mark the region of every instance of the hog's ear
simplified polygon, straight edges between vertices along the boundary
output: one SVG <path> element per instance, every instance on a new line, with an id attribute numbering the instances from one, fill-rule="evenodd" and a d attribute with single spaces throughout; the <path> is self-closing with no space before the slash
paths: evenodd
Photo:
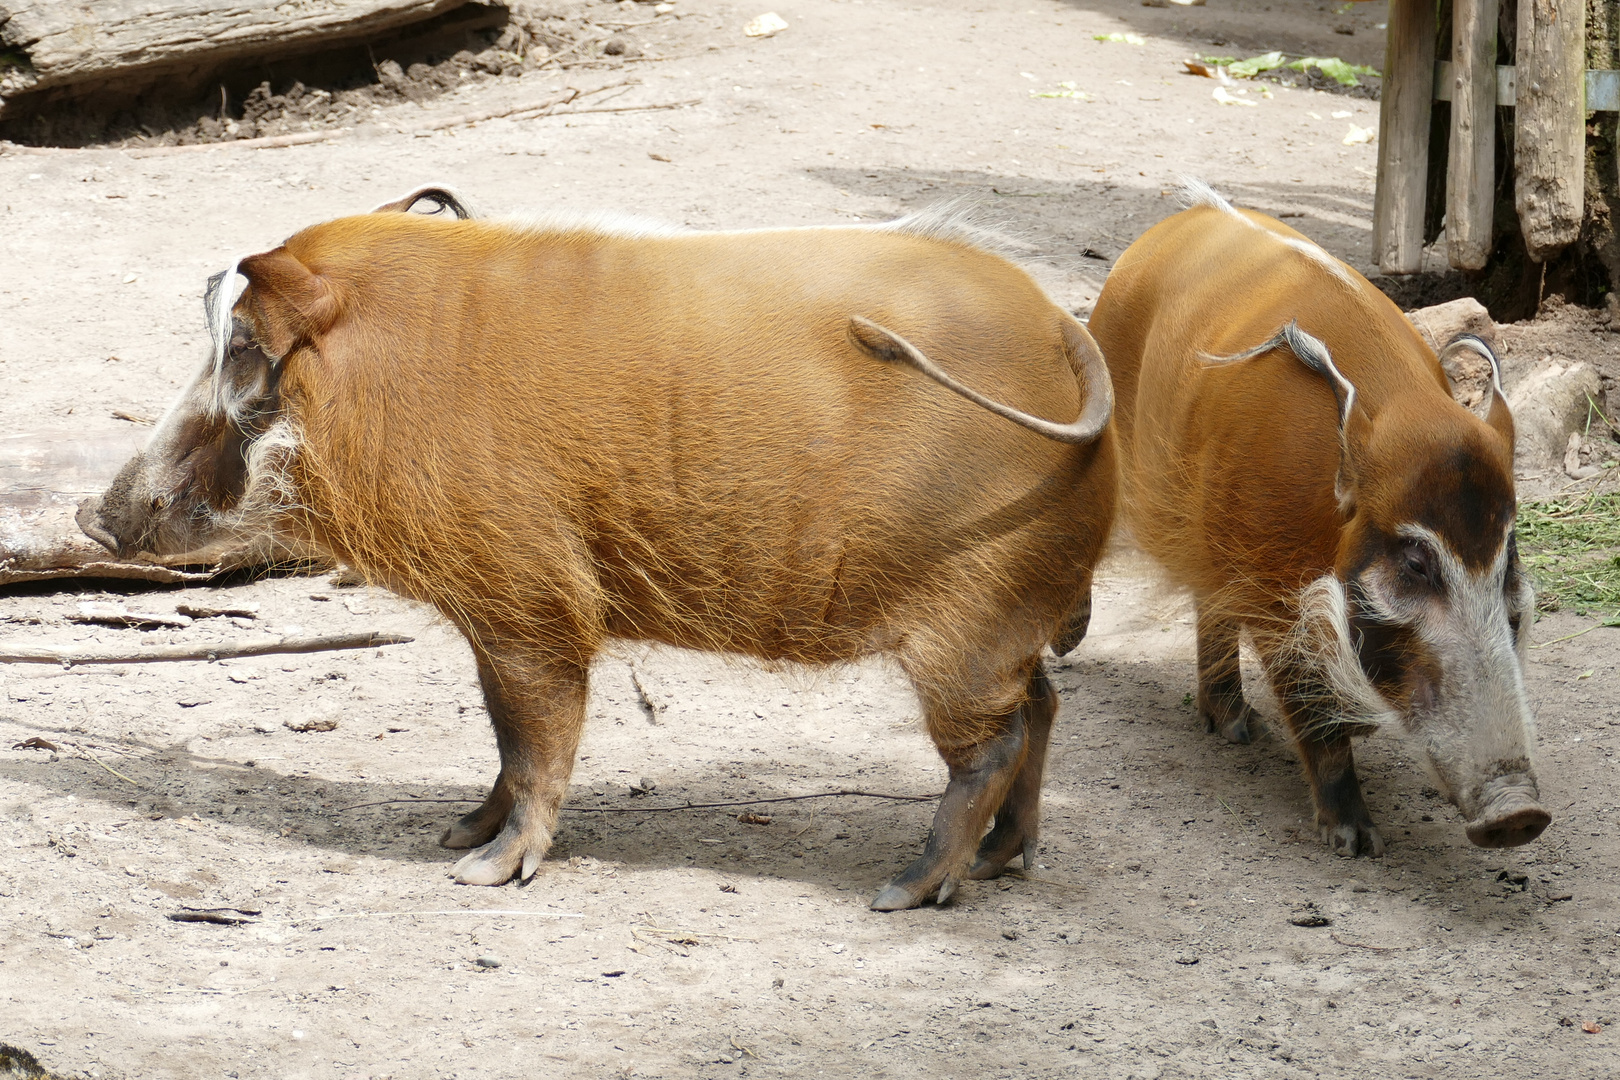
<path id="1" fill-rule="evenodd" d="M 1438 357 L 1443 365 L 1462 353 L 1470 353 L 1488 362 L 1490 379 L 1487 391 L 1489 399 L 1482 418 L 1503 438 L 1510 457 L 1515 443 L 1515 427 L 1513 417 L 1502 388 L 1500 363 L 1492 347 L 1477 335 L 1459 334 L 1440 351 Z"/>
<path id="2" fill-rule="evenodd" d="M 239 263 L 239 271 L 249 282 L 240 302 L 246 304 L 254 325 L 259 344 L 273 359 L 282 359 L 300 343 L 328 329 L 338 316 L 339 302 L 328 280 L 314 274 L 283 247 L 269 252 L 244 258 Z"/>

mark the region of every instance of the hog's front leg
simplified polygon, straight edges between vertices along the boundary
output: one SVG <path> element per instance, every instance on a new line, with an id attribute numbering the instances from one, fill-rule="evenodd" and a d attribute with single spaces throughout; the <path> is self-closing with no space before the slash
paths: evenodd
<path id="1" fill-rule="evenodd" d="M 1350 740 L 1352 734 L 1366 733 L 1364 726 L 1344 723 L 1340 704 L 1332 689 L 1303 665 L 1274 654 L 1265 664 L 1311 788 L 1317 828 L 1323 840 L 1336 855 L 1381 857 L 1386 847 L 1367 808 L 1356 772 Z"/>
<path id="2" fill-rule="evenodd" d="M 501 770 L 485 803 L 450 826 L 440 842 L 447 848 L 476 848 L 457 862 L 450 873 L 462 884 L 499 885 L 515 877 L 530 878 L 551 846 L 560 807 L 568 787 L 586 713 L 587 668 L 582 664 L 489 651 L 474 642 L 479 674 L 501 759 Z"/>

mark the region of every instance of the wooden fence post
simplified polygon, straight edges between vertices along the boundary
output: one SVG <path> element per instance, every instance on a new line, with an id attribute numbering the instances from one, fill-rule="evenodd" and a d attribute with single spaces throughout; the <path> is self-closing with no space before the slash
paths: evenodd
<path id="1" fill-rule="evenodd" d="M 1528 253 L 1534 261 L 1544 261 L 1577 239 L 1583 211 L 1585 124 L 1585 6 L 1568 0 L 1519 0 L 1516 56 L 1515 153 L 1515 203 Z"/>
<path id="2" fill-rule="evenodd" d="M 1374 258 L 1383 273 L 1410 274 L 1421 270 L 1429 135 L 1432 104 L 1437 26 L 1435 0 L 1390 0 L 1383 88 L 1381 98 L 1377 187 L 1374 209 Z"/>
<path id="3" fill-rule="evenodd" d="M 1491 251 L 1495 200 L 1495 119 L 1497 104 L 1496 55 L 1500 0 L 1456 0 L 1453 11 L 1452 126 L 1449 151 L 1446 226 L 1449 262 L 1453 267 L 1474 270 L 1484 268 Z"/>

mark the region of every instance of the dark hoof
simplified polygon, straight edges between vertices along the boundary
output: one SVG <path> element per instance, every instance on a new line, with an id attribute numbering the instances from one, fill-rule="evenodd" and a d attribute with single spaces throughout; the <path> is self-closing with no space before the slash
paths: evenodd
<path id="1" fill-rule="evenodd" d="M 1032 838 L 1013 845 L 1000 844 L 991 849 L 989 842 L 993 837 L 993 833 L 982 845 L 966 877 L 974 880 L 984 880 L 998 877 L 1015 857 L 1022 853 L 1024 871 L 1033 870 L 1036 841 Z"/>
<path id="2" fill-rule="evenodd" d="M 504 812 L 498 815 L 490 813 L 483 807 L 459 818 L 440 838 L 441 846 L 452 849 L 478 848 L 490 843 L 501 830 L 506 818 Z"/>
<path id="3" fill-rule="evenodd" d="M 1218 722 L 1208 711 L 1204 715 L 1206 733 L 1213 733 L 1217 731 L 1228 741 L 1237 744 L 1250 744 L 1254 739 L 1259 719 L 1253 708 L 1245 705 L 1237 717 Z"/>
<path id="4" fill-rule="evenodd" d="M 1361 825 L 1344 824 L 1334 827 L 1322 827 L 1322 834 L 1324 841 L 1334 854 L 1350 858 L 1362 856 L 1377 858 L 1384 854 L 1385 845 L 1376 827 L 1368 823 Z"/>

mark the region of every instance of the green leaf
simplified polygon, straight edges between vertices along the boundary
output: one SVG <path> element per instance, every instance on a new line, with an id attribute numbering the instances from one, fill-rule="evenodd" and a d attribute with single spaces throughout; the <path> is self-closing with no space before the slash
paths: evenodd
<path id="1" fill-rule="evenodd" d="M 1380 77 L 1380 73 L 1374 68 L 1364 65 L 1353 65 L 1339 58 L 1306 57 L 1286 65 L 1289 69 L 1304 72 L 1313 66 L 1343 86 L 1351 87 L 1360 85 L 1357 76 Z"/>
<path id="2" fill-rule="evenodd" d="M 1058 83 L 1059 89 L 1048 91 L 1030 91 L 1031 96 L 1035 98 L 1067 98 L 1090 102 L 1094 100 L 1093 96 L 1088 93 L 1077 88 L 1077 84 L 1071 81 Z"/>
<path id="3" fill-rule="evenodd" d="M 1126 43 L 1136 45 L 1145 45 L 1145 39 L 1141 35 L 1133 33 L 1115 33 L 1093 35 L 1095 41 Z"/>
<path id="4" fill-rule="evenodd" d="M 1228 66 L 1228 72 L 1235 77 L 1244 78 L 1251 78 L 1260 73 L 1283 66 L 1285 58 L 1281 52 L 1273 51 L 1265 54 L 1234 62 Z"/>

